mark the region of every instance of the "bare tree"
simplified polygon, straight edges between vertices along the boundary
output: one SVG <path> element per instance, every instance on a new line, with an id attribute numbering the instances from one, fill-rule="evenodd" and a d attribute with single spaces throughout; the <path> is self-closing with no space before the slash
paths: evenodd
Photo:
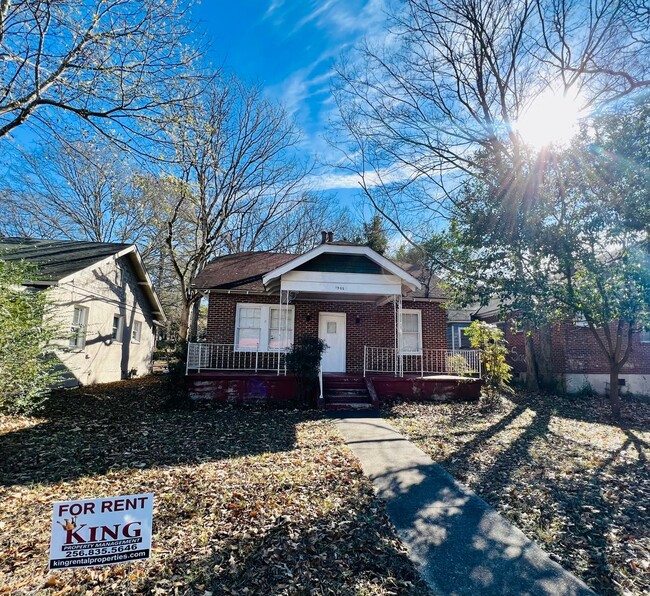
<path id="1" fill-rule="evenodd" d="M 407 0 L 393 16 L 387 41 L 378 46 L 366 42 L 354 56 L 340 65 L 336 95 L 341 114 L 340 145 L 347 159 L 344 166 L 360 176 L 362 189 L 374 206 L 410 240 L 422 227 L 423 219 L 445 218 L 460 196 L 458 190 L 467 177 L 483 177 L 498 168 L 504 172 L 502 182 L 504 193 L 514 187 L 512 176 L 525 158 L 516 125 L 519 118 L 541 94 L 550 89 L 559 94 L 584 94 L 586 107 L 598 108 L 609 102 L 618 101 L 650 83 L 650 69 L 647 18 L 628 1 L 483 0 Z"/>
<path id="2" fill-rule="evenodd" d="M 84 239 L 97 242 L 112 242 L 139 243 L 145 255 L 149 248 L 151 212 L 139 199 L 135 183 L 136 164 L 115 147 L 96 138 L 89 138 L 85 141 L 63 144 L 51 143 L 42 149 L 32 153 L 23 152 L 16 164 L 0 189 L 5 198 L 0 209 L 1 216 L 0 231 L 5 234 L 68 239 Z"/>
<path id="3" fill-rule="evenodd" d="M 185 46 L 188 5 L 182 0 L 0 0 L 0 139 L 27 123 L 61 132 L 65 127 L 65 117 L 70 116 L 88 123 L 101 134 L 122 142 L 132 142 L 135 137 L 147 136 L 157 130 L 156 120 L 166 105 L 183 97 L 189 88 L 183 78 L 188 76 L 185 70 L 199 53 Z"/>
<path id="4" fill-rule="evenodd" d="M 299 139 L 297 130 L 282 108 L 263 98 L 260 88 L 248 86 L 233 78 L 216 81 L 189 110 L 171 108 L 168 132 L 175 149 L 174 173 L 147 184 L 146 194 L 158 205 L 160 219 L 164 226 L 166 254 L 178 284 L 181 297 L 179 335 L 182 340 L 187 338 L 193 309 L 202 296 L 192 285 L 192 281 L 211 259 L 223 251 L 249 249 L 270 244 L 268 230 L 284 221 L 305 202 L 304 179 L 309 170 L 308 164 L 299 158 L 296 145 Z"/>

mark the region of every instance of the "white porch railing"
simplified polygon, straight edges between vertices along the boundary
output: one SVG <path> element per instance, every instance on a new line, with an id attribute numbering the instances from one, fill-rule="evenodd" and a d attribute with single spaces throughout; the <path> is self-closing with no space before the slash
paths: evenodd
<path id="1" fill-rule="evenodd" d="M 391 373 L 399 376 L 416 374 L 422 376 L 442 374 L 469 376 L 482 378 L 480 352 L 476 350 L 457 350 L 425 349 L 419 354 L 401 354 L 394 348 L 364 346 L 364 376 L 370 373 Z"/>
<path id="2" fill-rule="evenodd" d="M 234 344 L 217 344 L 188 342 L 186 373 L 190 370 L 200 372 L 204 370 L 229 370 L 234 371 L 275 372 L 281 374 L 286 374 L 285 351 L 270 351 L 248 350 L 244 351 L 236 350 Z"/>

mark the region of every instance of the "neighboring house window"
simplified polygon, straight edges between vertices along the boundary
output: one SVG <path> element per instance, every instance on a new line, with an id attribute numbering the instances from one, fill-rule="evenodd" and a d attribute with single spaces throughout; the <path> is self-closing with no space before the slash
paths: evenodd
<path id="1" fill-rule="evenodd" d="M 454 326 L 452 336 L 452 350 L 464 349 L 468 349 L 471 347 L 470 344 L 469 339 L 464 332 L 467 328 L 467 326 Z"/>
<path id="2" fill-rule="evenodd" d="M 585 317 L 582 313 L 577 313 L 574 319 L 574 323 L 576 327 L 588 327 L 589 325 Z"/>
<path id="3" fill-rule="evenodd" d="M 235 338 L 235 351 L 266 351 L 287 348 L 293 343 L 294 334 L 293 330 L 294 324 L 294 306 L 289 306 L 288 318 L 286 311 L 282 309 L 282 321 L 280 317 L 280 307 L 271 305 L 245 304 L 237 304 Z"/>
<path id="4" fill-rule="evenodd" d="M 641 343 L 650 343 L 650 329 L 646 330 L 642 330 L 640 334 L 640 339 Z"/>
<path id="5" fill-rule="evenodd" d="M 421 339 L 422 335 L 421 328 L 421 311 L 417 310 L 402 310 L 402 319 L 401 352 L 404 354 L 420 354 L 422 350 L 422 343 Z"/>
<path id="6" fill-rule="evenodd" d="M 89 308 L 82 306 L 74 306 L 73 317 L 71 328 L 71 333 L 69 345 L 71 348 L 82 349 L 85 347 L 86 339 L 86 333 Z"/>
<path id="7" fill-rule="evenodd" d="M 122 342 L 124 323 L 124 317 L 120 315 L 114 315 L 113 320 L 112 339 L 118 342 Z"/>
<path id="8" fill-rule="evenodd" d="M 133 323 L 131 337 L 133 342 L 138 343 L 140 342 L 141 338 L 142 326 L 142 322 L 140 321 L 135 320 Z"/>

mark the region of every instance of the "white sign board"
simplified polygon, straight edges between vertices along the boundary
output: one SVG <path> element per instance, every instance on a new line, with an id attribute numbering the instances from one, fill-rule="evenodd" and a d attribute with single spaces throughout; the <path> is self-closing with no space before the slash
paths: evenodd
<path id="1" fill-rule="evenodd" d="M 53 508 L 49 565 L 50 569 L 61 569 L 114 564 L 137 560 L 144 560 L 150 557 L 153 507 L 153 494 L 134 495 L 72 501 L 55 502 Z"/>

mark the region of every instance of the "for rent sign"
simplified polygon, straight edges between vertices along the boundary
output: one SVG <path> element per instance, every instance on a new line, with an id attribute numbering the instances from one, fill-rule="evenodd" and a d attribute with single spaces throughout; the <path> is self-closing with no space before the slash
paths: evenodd
<path id="1" fill-rule="evenodd" d="M 112 564 L 149 558 L 151 545 L 151 533 L 153 506 L 153 493 L 86 500 L 54 502 L 51 533 L 49 569 L 61 569 Z"/>

